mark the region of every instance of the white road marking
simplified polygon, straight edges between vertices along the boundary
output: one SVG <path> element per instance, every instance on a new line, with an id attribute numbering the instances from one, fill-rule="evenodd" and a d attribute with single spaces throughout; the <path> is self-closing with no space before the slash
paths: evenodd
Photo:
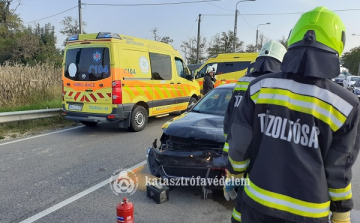
<path id="1" fill-rule="evenodd" d="M 43 134 L 30 137 L 25 138 L 12 141 L 8 142 L 7 142 L 0 144 L 0 146 L 2 146 L 14 143 L 23 141 L 31 139 L 38 138 L 44 136 L 50 135 L 63 132 L 72 130 L 84 127 L 85 126 L 77 126 L 79 127 L 75 127 L 66 129 L 53 132 Z"/>
<path id="2" fill-rule="evenodd" d="M 31 223 L 40 219 L 44 217 L 73 202 L 95 191 L 108 184 L 114 180 L 116 180 L 112 177 L 110 177 L 110 178 L 99 183 L 75 195 L 51 207 L 35 215 L 20 222 L 21 223 Z M 128 169 L 132 171 L 133 171 L 137 169 L 146 164 L 146 160 L 130 168 Z"/>

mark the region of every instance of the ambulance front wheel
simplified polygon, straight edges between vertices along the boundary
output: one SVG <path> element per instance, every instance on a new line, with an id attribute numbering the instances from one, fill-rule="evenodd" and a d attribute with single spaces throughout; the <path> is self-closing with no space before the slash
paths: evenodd
<path id="1" fill-rule="evenodd" d="M 194 97 L 191 97 L 191 98 L 188 105 L 191 106 L 189 105 L 196 104 L 198 100 Z"/>
<path id="2" fill-rule="evenodd" d="M 143 106 L 137 105 L 135 105 L 131 115 L 130 125 L 129 129 L 136 132 L 141 131 L 145 128 L 148 120 L 148 114 L 146 110 Z"/>

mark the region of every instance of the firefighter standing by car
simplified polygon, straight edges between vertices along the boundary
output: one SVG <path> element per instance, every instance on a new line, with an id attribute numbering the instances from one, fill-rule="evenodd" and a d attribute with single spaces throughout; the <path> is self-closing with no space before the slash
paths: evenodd
<path id="1" fill-rule="evenodd" d="M 264 74 L 280 72 L 281 63 L 286 52 L 286 48 L 280 43 L 272 40 L 264 44 L 264 45 L 261 49 L 259 54 L 251 68 L 247 70 L 247 75 L 240 78 L 237 83 L 235 87 L 231 98 L 228 105 L 224 118 L 224 133 L 226 137 L 230 126 L 232 122 L 232 112 L 234 108 L 239 106 L 241 99 L 247 89 L 248 86 L 251 81 Z M 228 144 L 226 140 L 223 151 L 227 153 L 228 151 Z"/>
<path id="2" fill-rule="evenodd" d="M 251 68 L 249 67 L 247 75 L 240 78 L 237 83 L 235 87 L 231 98 L 228 105 L 224 118 L 224 133 L 226 138 L 227 138 L 223 149 L 224 153 L 227 153 L 229 147 L 227 134 L 230 129 L 233 117 L 233 110 L 239 106 L 242 97 L 245 93 L 250 82 L 260 76 L 266 74 L 280 72 L 281 70 L 281 63 L 286 52 L 286 48 L 280 43 L 272 40 L 264 44 L 264 45 L 261 49 L 259 54 Z M 240 202 L 237 202 L 237 204 L 234 208 L 232 218 L 234 222 L 241 215 L 240 210 Z M 231 187 L 229 191 L 224 191 L 226 200 L 234 199 L 238 195 Z M 241 194 L 244 187 L 239 187 L 238 193 Z M 228 171 L 226 174 L 229 176 L 231 175 Z"/>
<path id="3" fill-rule="evenodd" d="M 213 67 L 212 66 L 208 66 L 206 70 L 206 73 L 204 77 L 203 90 L 203 95 L 205 95 L 214 88 L 214 84 L 216 81 L 216 80 Z"/>
<path id="4" fill-rule="evenodd" d="M 331 210 L 331 223 L 350 223 L 350 211 L 353 207 L 351 188 L 351 169 L 358 155 L 360 134 L 358 134 L 359 118 L 359 101 L 356 96 L 331 81 L 340 71 L 339 57 L 343 52 L 345 41 L 345 27 L 339 16 L 325 7 L 318 7 L 303 14 L 294 27 L 288 39 L 288 50 L 284 57 L 281 68 L 282 72 L 262 76 L 251 82 L 238 108 L 234 112 L 234 118 L 229 135 L 229 160 L 228 171 L 240 178 L 245 171 L 249 184 L 245 186 L 242 195 L 238 199 L 241 203 L 241 214 L 237 221 L 248 223 L 269 222 L 273 223 L 280 222 L 327 222 Z M 236 187 L 231 182 L 224 187 Z"/>

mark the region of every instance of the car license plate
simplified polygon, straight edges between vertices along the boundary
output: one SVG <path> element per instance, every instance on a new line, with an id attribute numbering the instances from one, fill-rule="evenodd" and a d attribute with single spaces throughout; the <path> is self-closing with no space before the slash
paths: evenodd
<path id="1" fill-rule="evenodd" d="M 83 106 L 84 105 L 78 104 L 69 104 L 68 109 L 70 110 L 74 110 L 81 111 Z"/>

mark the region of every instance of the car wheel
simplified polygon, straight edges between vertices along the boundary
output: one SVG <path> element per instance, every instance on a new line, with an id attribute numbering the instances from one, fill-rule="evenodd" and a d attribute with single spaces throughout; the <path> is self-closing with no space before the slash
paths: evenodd
<path id="1" fill-rule="evenodd" d="M 91 126 L 95 126 L 99 123 L 97 122 L 93 122 L 85 121 L 81 121 L 81 122 L 83 125 L 91 127 Z"/>
<path id="2" fill-rule="evenodd" d="M 157 162 L 155 158 L 154 151 L 150 149 L 149 153 L 148 154 L 148 167 L 150 172 L 153 176 L 160 177 L 160 166 L 158 162 Z"/>
<path id="3" fill-rule="evenodd" d="M 130 125 L 129 129 L 135 132 L 142 131 L 145 127 L 147 123 L 148 119 L 148 114 L 146 110 L 143 106 L 135 105 L 133 111 L 131 115 Z"/>

